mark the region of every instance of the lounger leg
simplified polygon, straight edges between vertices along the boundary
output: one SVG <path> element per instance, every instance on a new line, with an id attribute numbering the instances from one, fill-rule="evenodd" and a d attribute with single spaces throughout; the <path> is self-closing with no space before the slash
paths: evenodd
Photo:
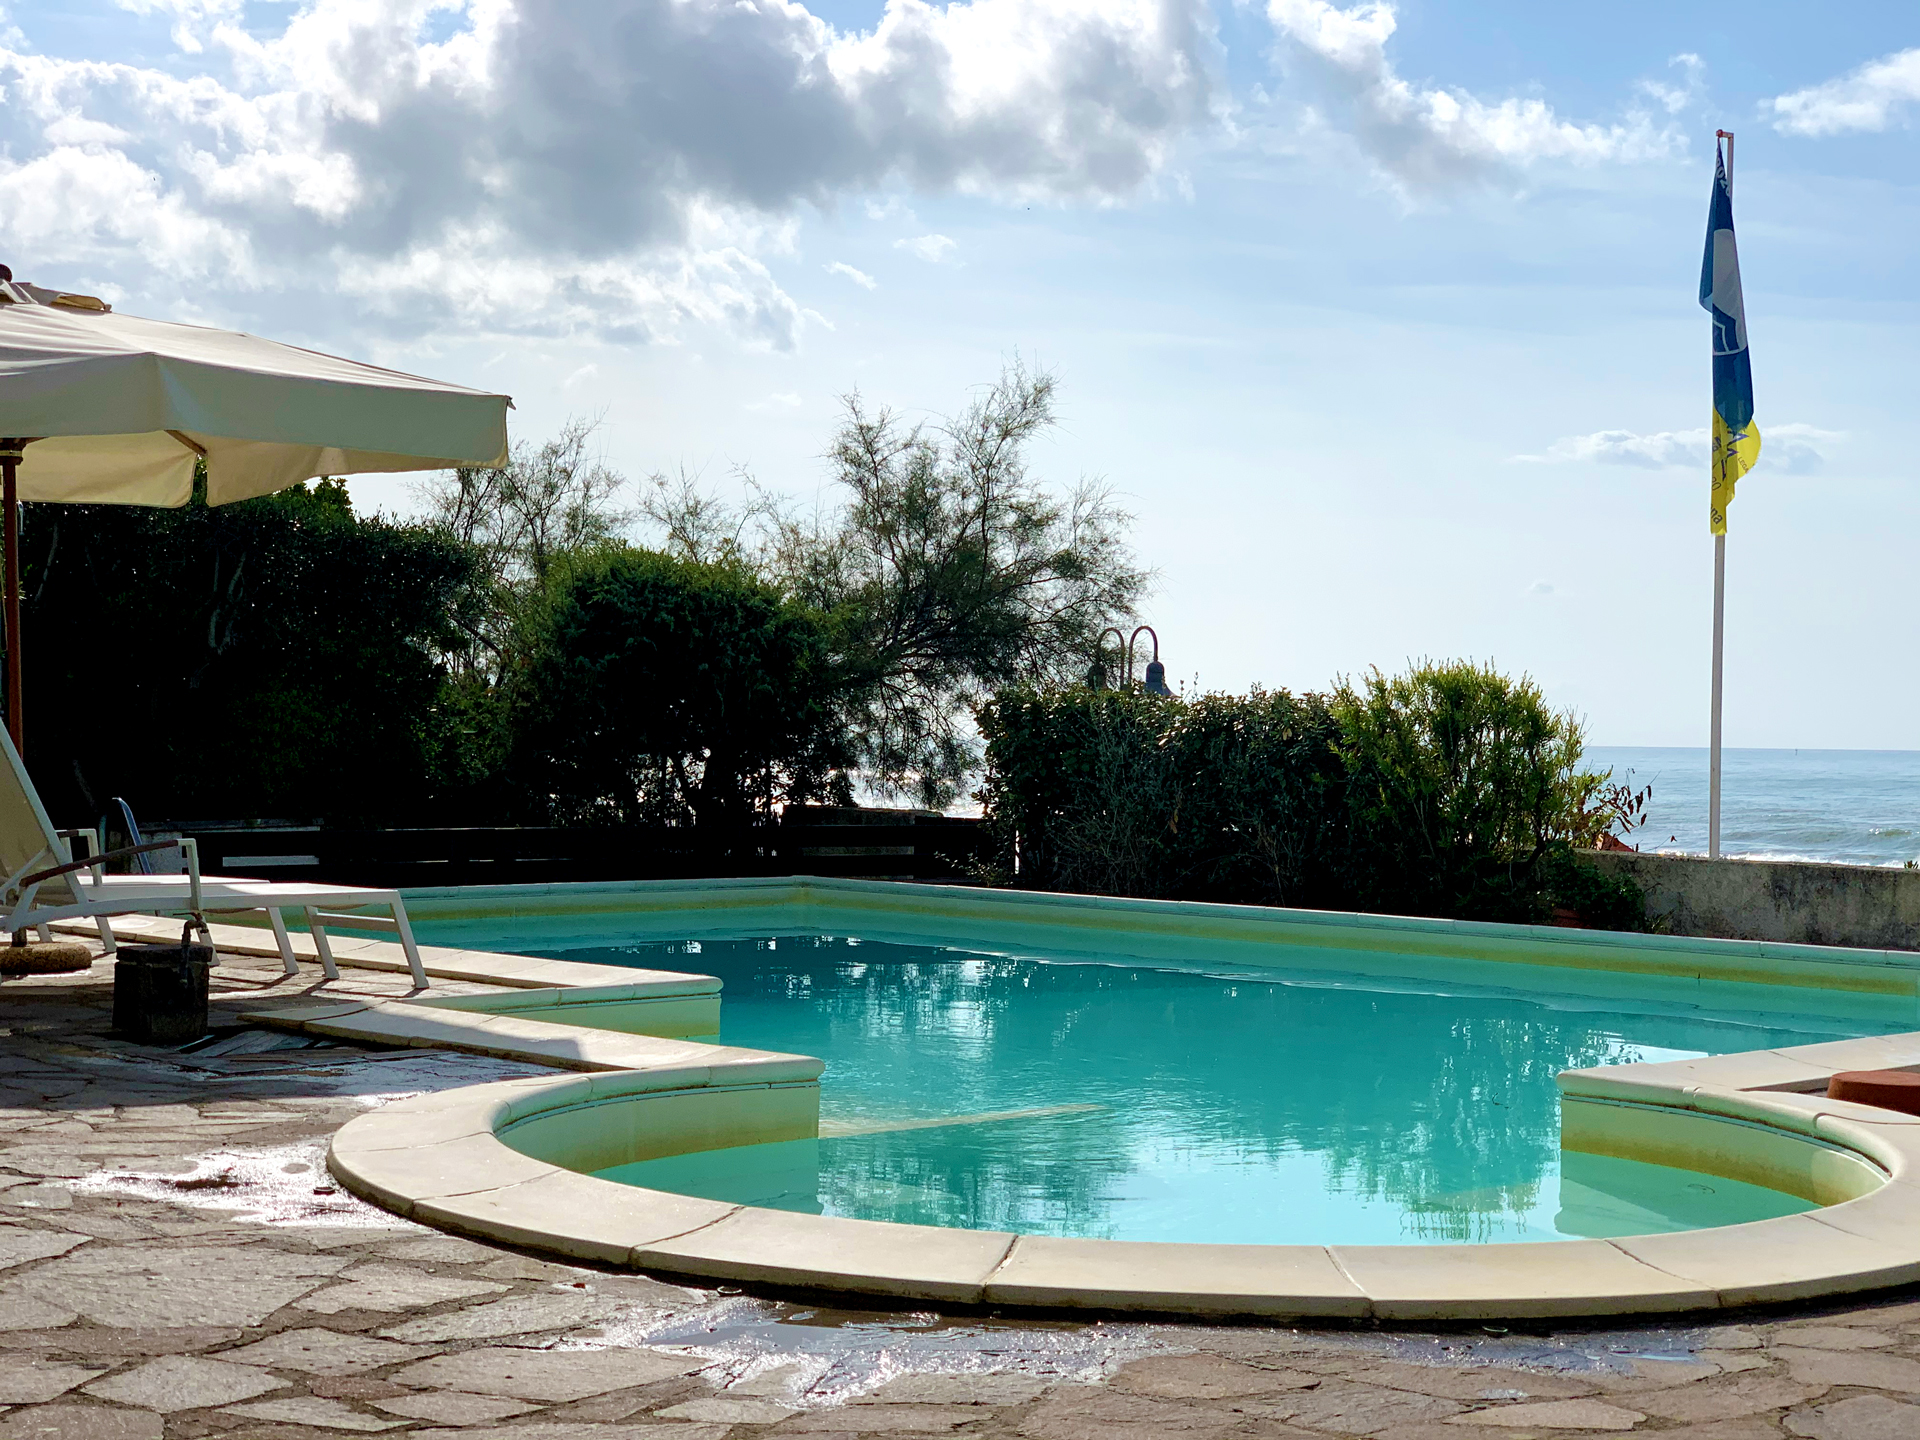
<path id="1" fill-rule="evenodd" d="M 117 954 L 117 944 L 109 920 L 105 917 L 96 917 L 96 926 L 103 945 L 103 955 L 111 956 Z"/>
<path id="2" fill-rule="evenodd" d="M 428 979 L 412 933 L 403 903 L 396 898 L 390 909 L 403 950 L 409 965 L 414 985 L 418 989 L 424 990 L 428 988 Z"/>
<path id="3" fill-rule="evenodd" d="M 339 974 L 323 924 L 315 913 L 313 907 L 306 907 L 306 913 L 310 932 L 314 938 L 325 977 L 330 980 L 338 980 Z"/>
<path id="4" fill-rule="evenodd" d="M 269 906 L 267 911 L 283 964 L 284 972 L 290 976 L 298 974 L 298 963 L 283 916 L 279 908 Z"/>
<path id="5" fill-rule="evenodd" d="M 37 927 L 37 931 L 39 940 L 44 943 L 51 943 L 54 938 L 53 933 L 49 925 L 43 924 Z"/>

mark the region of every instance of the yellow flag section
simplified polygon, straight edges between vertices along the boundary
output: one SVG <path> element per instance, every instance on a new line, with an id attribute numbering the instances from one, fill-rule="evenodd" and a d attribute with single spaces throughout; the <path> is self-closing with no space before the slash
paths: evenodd
<path id="1" fill-rule="evenodd" d="M 1717 535 L 1726 533 L 1726 510 L 1734 498 L 1737 481 L 1753 467 L 1761 451 L 1761 437 L 1757 426 L 1750 420 L 1743 430 L 1731 432 L 1717 409 L 1713 418 L 1710 507 L 1710 531 Z"/>

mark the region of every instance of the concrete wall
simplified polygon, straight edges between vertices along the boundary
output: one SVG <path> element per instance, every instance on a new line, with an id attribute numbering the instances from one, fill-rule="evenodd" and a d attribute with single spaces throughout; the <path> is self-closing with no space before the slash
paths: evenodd
<path id="1" fill-rule="evenodd" d="M 1882 949 L 1920 950 L 1920 870 L 1814 863 L 1724 859 L 1615 852 L 1592 852 L 1587 859 L 1601 870 L 1630 878 L 1646 892 L 1649 918 L 1663 932 L 1675 935 L 1777 941 Z"/>

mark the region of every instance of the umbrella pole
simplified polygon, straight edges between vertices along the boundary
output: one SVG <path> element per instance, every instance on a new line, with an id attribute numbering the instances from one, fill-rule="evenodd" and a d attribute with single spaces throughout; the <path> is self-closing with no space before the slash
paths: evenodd
<path id="1" fill-rule="evenodd" d="M 0 503 L 4 504 L 1 542 L 4 546 L 4 638 L 6 665 L 6 718 L 7 730 L 17 752 L 23 752 L 23 728 L 18 498 L 17 493 L 17 469 L 23 448 L 17 439 L 0 440 Z"/>

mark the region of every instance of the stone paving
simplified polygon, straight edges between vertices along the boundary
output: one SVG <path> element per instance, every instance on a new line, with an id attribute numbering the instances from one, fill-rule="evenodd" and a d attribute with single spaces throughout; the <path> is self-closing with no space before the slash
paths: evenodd
<path id="1" fill-rule="evenodd" d="M 326 1136 L 349 1118 L 398 1095 L 529 1072 L 478 1056 L 351 1049 L 237 1026 L 237 1012 L 314 996 L 399 995 L 399 978 L 351 969 L 334 985 L 239 959 L 216 971 L 216 1041 L 190 1053 L 142 1049 L 108 1035 L 111 969 L 0 981 L 0 1439 L 128 1440 L 375 1434 L 518 1440 L 754 1440 L 763 1436 L 988 1436 L 1048 1440 L 1372 1437 L 1376 1440 L 1507 1440 L 1635 1433 L 1698 1440 L 1920 1440 L 1920 1300 L 1901 1294 L 1850 1305 L 1644 1329 L 1469 1328 L 1444 1332 L 1186 1326 L 837 1310 L 547 1262 L 404 1223 L 337 1191 L 320 1163 Z"/>

